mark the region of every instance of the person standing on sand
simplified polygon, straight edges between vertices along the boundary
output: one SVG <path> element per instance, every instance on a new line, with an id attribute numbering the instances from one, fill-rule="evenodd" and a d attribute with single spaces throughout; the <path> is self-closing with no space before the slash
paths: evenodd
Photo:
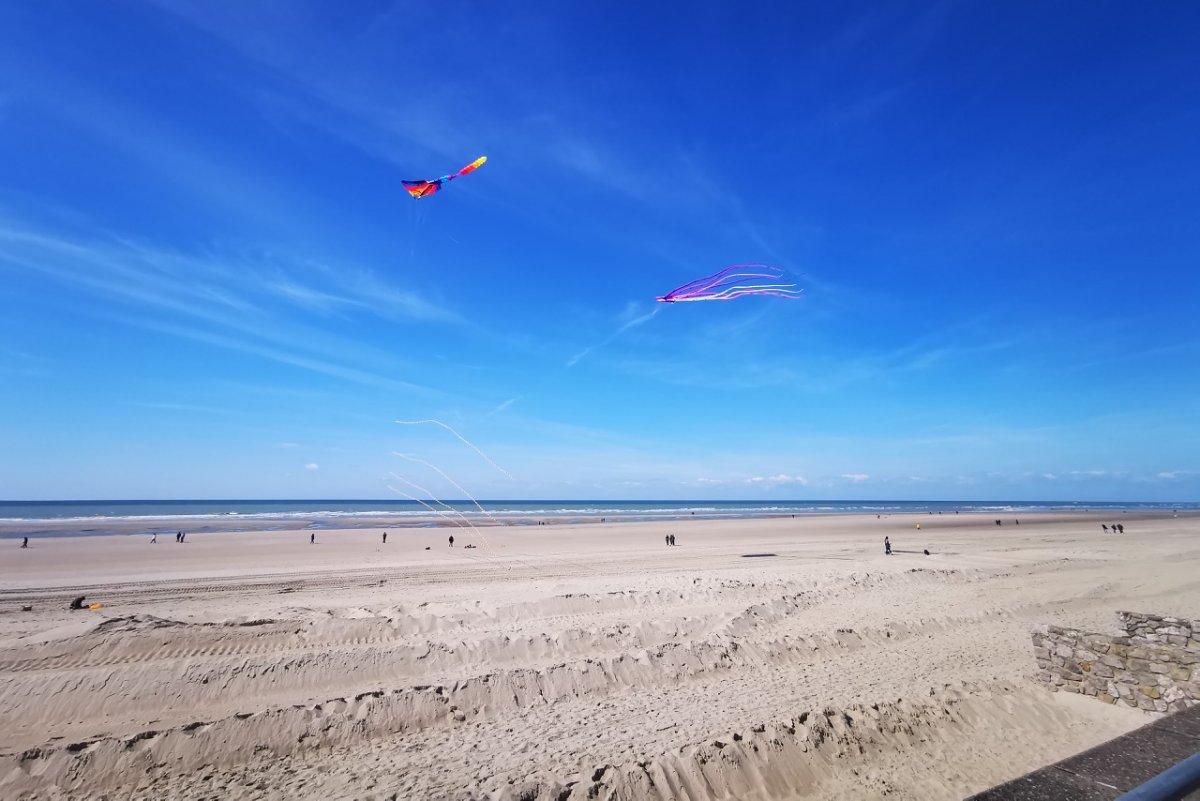
<path id="1" fill-rule="evenodd" d="M 885 555 L 892 555 L 892 548 L 889 537 L 885 536 L 884 546 L 885 548 Z"/>
<path id="2" fill-rule="evenodd" d="M 671 545 L 670 536 L 669 534 L 665 535 L 664 536 L 664 540 L 666 545 L 669 546 Z"/>
<path id="3" fill-rule="evenodd" d="M 382 535 L 382 543 L 386 545 L 387 539 L 387 533 L 385 530 Z"/>
<path id="4" fill-rule="evenodd" d="M 310 544 L 315 544 L 315 532 L 314 532 L 310 534 Z"/>
<path id="5" fill-rule="evenodd" d="M 22 544 L 20 547 L 24 549 L 28 547 L 29 539 L 27 536 L 23 538 Z"/>
<path id="6" fill-rule="evenodd" d="M 451 535 L 448 538 L 449 546 L 447 547 L 453 547 L 454 543 L 454 537 L 455 536 Z"/>
<path id="7" fill-rule="evenodd" d="M 672 533 L 670 536 L 670 542 L 671 546 L 675 546 L 676 544 L 676 538 L 675 534 Z"/>

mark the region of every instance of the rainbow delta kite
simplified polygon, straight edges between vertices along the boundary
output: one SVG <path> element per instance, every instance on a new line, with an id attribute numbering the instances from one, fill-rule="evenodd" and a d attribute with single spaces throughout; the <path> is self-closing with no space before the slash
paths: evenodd
<path id="1" fill-rule="evenodd" d="M 714 275 L 689 282 L 655 299 L 665 303 L 708 301 L 726 301 L 749 295 L 772 296 L 794 299 L 799 297 L 803 290 L 797 290 L 795 284 L 781 283 L 783 271 L 772 266 L 760 264 L 742 264 L 728 267 Z"/>
<path id="2" fill-rule="evenodd" d="M 405 180 L 401 182 L 409 194 L 415 199 L 426 197 L 434 194 L 446 183 L 458 177 L 464 176 L 474 171 L 484 164 L 487 160 L 487 156 L 481 156 L 457 172 L 443 176 L 433 180 Z"/>

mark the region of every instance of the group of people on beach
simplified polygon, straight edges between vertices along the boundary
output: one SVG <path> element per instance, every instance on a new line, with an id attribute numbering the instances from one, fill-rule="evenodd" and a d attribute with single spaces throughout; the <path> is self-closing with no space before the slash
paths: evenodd
<path id="1" fill-rule="evenodd" d="M 673 534 L 666 534 L 665 539 L 666 545 L 671 546 L 676 546 L 675 535 Z"/>
<path id="2" fill-rule="evenodd" d="M 1124 530 L 1123 524 L 1112 524 L 1110 525 L 1102 523 L 1102 529 L 1104 533 L 1108 533 L 1111 526 L 1111 531 L 1114 533 L 1118 533 L 1123 534 Z"/>

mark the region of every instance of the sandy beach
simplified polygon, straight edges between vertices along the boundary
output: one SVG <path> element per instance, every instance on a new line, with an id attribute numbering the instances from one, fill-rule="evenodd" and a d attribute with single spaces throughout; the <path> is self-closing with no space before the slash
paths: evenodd
<path id="1" fill-rule="evenodd" d="M 1058 623 L 1111 632 L 1119 609 L 1200 617 L 1200 516 L 1040 514 L 995 526 L 995 515 L 907 515 L 501 527 L 472 531 L 428 529 L 377 529 L 305 532 L 200 533 L 177 545 L 169 535 L 36 538 L 26 551 L 6 539 L 0 559 L 0 796 L 7 798 L 176 798 L 627 799 L 960 798 L 1146 723 L 1147 713 L 1074 695 L 1049 693 L 1035 682 L 1029 632 L 1035 624 Z M 1120 517 L 1125 535 L 1103 534 L 1099 522 Z M 78 594 L 101 608 L 68 611 Z M 897 552 L 883 555 L 885 534 Z"/>

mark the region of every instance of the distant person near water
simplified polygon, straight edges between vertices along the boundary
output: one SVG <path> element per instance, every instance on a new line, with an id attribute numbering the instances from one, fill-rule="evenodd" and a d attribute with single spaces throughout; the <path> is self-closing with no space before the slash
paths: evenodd
<path id="1" fill-rule="evenodd" d="M 448 538 L 448 543 L 449 543 L 448 547 L 453 547 L 454 543 L 454 537 L 455 536 L 451 535 Z"/>
<path id="2" fill-rule="evenodd" d="M 675 534 L 671 534 L 670 537 L 670 545 L 675 547 L 676 543 L 676 538 Z"/>
<path id="3" fill-rule="evenodd" d="M 1102 524 L 1102 530 L 1104 533 L 1108 533 L 1108 528 L 1107 524 Z"/>
<path id="4" fill-rule="evenodd" d="M 664 536 L 664 541 L 667 546 L 671 546 L 670 535 L 668 534 Z"/>
<path id="5" fill-rule="evenodd" d="M 310 544 L 315 544 L 315 532 L 310 534 Z"/>
<path id="6" fill-rule="evenodd" d="M 157 541 L 157 534 L 156 532 L 152 534 L 151 543 L 152 544 L 156 543 Z"/>
<path id="7" fill-rule="evenodd" d="M 382 535 L 382 544 L 386 544 L 387 540 L 387 536 L 388 536 L 386 531 L 384 531 Z"/>
<path id="8" fill-rule="evenodd" d="M 885 551 L 885 555 L 892 555 L 892 546 L 890 542 L 890 538 L 887 536 L 885 536 L 884 545 Z"/>
<path id="9" fill-rule="evenodd" d="M 20 547 L 24 549 L 29 547 L 28 546 L 29 542 L 29 538 L 27 536 L 23 538 L 22 544 Z"/>

